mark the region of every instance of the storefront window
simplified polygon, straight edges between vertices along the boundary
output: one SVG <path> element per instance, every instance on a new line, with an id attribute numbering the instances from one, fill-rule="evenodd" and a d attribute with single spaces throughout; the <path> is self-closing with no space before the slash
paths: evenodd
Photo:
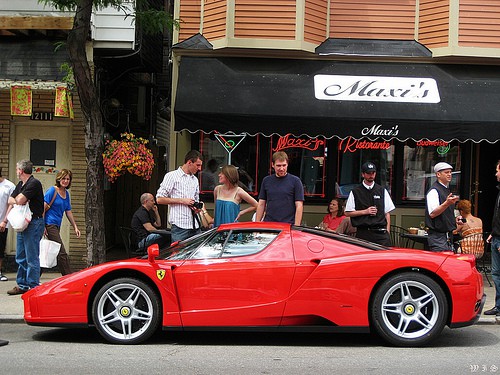
<path id="1" fill-rule="evenodd" d="M 394 146 L 392 142 L 382 141 L 373 141 L 366 139 L 357 140 L 353 138 L 349 137 L 338 142 L 338 162 L 336 188 L 336 196 L 343 198 L 347 198 L 351 190 L 361 182 L 361 167 L 364 162 L 371 161 L 377 166 L 376 182 L 384 187 L 391 193 L 391 185 L 393 170 L 393 164 Z"/>
<path id="2" fill-rule="evenodd" d="M 259 136 L 252 137 L 245 134 L 240 135 L 212 133 L 208 135 L 200 132 L 200 151 L 203 156 L 203 170 L 198 174 L 200 182 L 200 193 L 212 193 L 219 180 L 218 175 L 221 167 L 228 164 L 231 164 L 238 168 L 240 184 L 240 186 L 251 194 L 257 194 L 257 163 L 259 155 Z"/>
<path id="3" fill-rule="evenodd" d="M 299 177 L 303 184 L 304 188 L 304 195 L 307 197 L 326 197 L 326 181 L 325 177 L 326 171 L 325 163 L 327 150 L 326 145 L 326 141 L 323 137 L 311 138 L 306 136 L 296 137 L 289 134 L 288 135 L 279 137 L 276 136 L 272 138 L 272 143 L 271 147 L 272 153 L 279 151 L 285 151 L 289 158 L 288 172 Z"/>
<path id="4" fill-rule="evenodd" d="M 450 190 L 456 194 L 460 192 L 460 180 L 461 158 L 460 147 L 457 142 L 450 143 L 442 141 L 406 141 L 404 148 L 404 181 L 403 200 L 407 200 L 416 201 L 425 199 L 425 194 L 436 179 L 433 169 L 434 165 L 440 162 L 446 162 L 454 167 L 452 180 L 450 184 Z"/>

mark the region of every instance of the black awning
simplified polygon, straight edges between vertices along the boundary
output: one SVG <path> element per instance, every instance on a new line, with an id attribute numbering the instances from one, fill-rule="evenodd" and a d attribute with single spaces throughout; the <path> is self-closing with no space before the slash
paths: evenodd
<path id="1" fill-rule="evenodd" d="M 480 141 L 496 142 L 500 137 L 500 72 L 497 67 L 481 66 L 349 62 L 242 58 L 216 58 L 182 57 L 175 106 L 175 130 L 228 132 L 271 135 L 276 134 L 283 135 L 287 134 L 346 138 L 350 136 L 358 139 L 362 137 L 392 139 Z M 385 80 L 386 90 L 380 91 L 375 84 L 362 90 L 364 83 L 348 86 L 347 92 L 356 92 L 357 99 L 349 97 L 345 100 L 321 100 L 316 98 L 314 76 L 325 76 L 370 77 Z M 420 79 L 430 79 L 435 81 L 437 99 L 428 101 L 420 100 L 401 102 L 405 96 L 425 97 L 423 90 L 429 86 L 416 87 Z M 399 89 L 399 83 L 412 78 L 418 78 L 407 93 Z M 383 96 L 396 96 L 395 101 L 380 101 Z"/>

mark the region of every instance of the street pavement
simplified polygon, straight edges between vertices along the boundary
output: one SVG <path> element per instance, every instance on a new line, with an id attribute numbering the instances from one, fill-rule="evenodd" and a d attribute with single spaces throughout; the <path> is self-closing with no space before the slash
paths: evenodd
<path id="1" fill-rule="evenodd" d="M 16 286 L 16 273 L 4 273 L 4 275 L 8 277 L 8 281 L 0 281 L 0 323 L 6 323 L 10 322 L 15 323 L 23 322 L 23 301 L 20 295 L 8 295 L 6 292 Z M 484 291 L 487 297 L 483 311 L 487 310 L 494 307 L 495 292 L 494 287 L 490 287 L 485 277 L 484 279 Z M 498 319 L 494 316 L 486 316 L 482 314 L 479 320 L 478 324 L 500 324 L 500 316 Z M 46 273 L 41 276 L 41 284 L 55 278 L 60 277 L 60 273 Z"/>

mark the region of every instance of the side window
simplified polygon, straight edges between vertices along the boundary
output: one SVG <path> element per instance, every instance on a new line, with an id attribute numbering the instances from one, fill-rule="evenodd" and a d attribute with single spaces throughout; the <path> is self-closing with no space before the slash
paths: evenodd
<path id="1" fill-rule="evenodd" d="M 275 232 L 233 231 L 229 237 L 224 249 L 222 257 L 231 257 L 249 255 L 257 253 L 262 250 L 267 246 L 278 236 L 279 232 Z"/>
<path id="2" fill-rule="evenodd" d="M 262 250 L 267 246 L 279 235 L 278 231 L 265 231 L 260 232 L 245 230 L 240 230 L 238 231 L 225 231 L 219 233 L 199 247 L 190 259 L 211 259 L 223 257 L 232 257 L 249 255 L 257 253 Z"/>
<path id="3" fill-rule="evenodd" d="M 212 238 L 197 249 L 197 250 L 191 258 L 192 259 L 204 259 L 219 258 L 226 242 L 229 232 L 227 231 L 218 233 Z"/>

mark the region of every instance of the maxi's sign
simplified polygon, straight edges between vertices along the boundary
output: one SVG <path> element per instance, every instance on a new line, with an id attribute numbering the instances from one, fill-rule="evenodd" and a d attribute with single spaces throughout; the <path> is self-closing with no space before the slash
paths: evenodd
<path id="1" fill-rule="evenodd" d="M 435 80 L 431 78 L 403 77 L 361 76 L 339 75 L 314 75 L 314 83 L 315 97 L 320 100 L 349 101 L 395 102 L 418 103 L 440 103 L 440 98 L 439 91 Z"/>

